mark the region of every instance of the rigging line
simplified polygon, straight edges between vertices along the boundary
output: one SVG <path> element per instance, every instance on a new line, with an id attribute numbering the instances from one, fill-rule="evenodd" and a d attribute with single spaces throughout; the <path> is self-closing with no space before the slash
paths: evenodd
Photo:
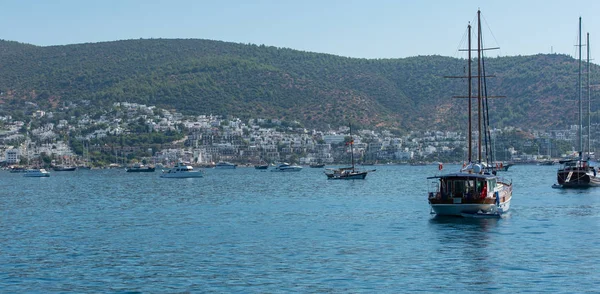
<path id="1" fill-rule="evenodd" d="M 483 129 L 479 135 L 480 137 L 483 136 L 485 156 L 485 162 L 491 165 L 489 158 L 488 141 L 488 127 L 486 121 L 488 120 L 486 119 L 489 114 L 487 110 L 487 94 L 486 83 L 487 79 L 484 77 L 486 76 L 485 71 L 485 53 L 483 50 L 480 55 L 481 61 L 481 68 L 482 82 L 481 86 L 482 86 L 481 90 L 483 93 L 481 103 L 482 103 L 480 111 L 482 111 Z M 481 48 L 485 48 L 482 35 L 479 36 L 479 41 L 481 45 Z"/>
<path id="2" fill-rule="evenodd" d="M 488 29 L 495 43 L 499 45 L 497 46 L 501 48 L 500 44 L 497 40 L 491 29 L 491 28 L 487 22 L 487 21 L 485 17 L 486 16 L 482 16 L 483 22 Z M 500 48 L 500 52 L 501 54 L 501 50 Z M 483 35 L 482 38 L 483 39 Z M 482 41 L 483 44 L 483 40 Z"/>
<path id="3" fill-rule="evenodd" d="M 485 96 L 484 101 L 485 112 L 484 113 L 484 131 L 486 146 L 485 151 L 486 149 L 486 158 L 488 162 L 488 164 L 492 164 L 494 161 L 495 155 L 494 157 L 494 152 L 491 146 L 492 146 L 493 142 L 492 143 L 491 131 L 489 121 L 490 121 L 489 114 L 489 100 L 487 96 Z M 487 92 L 487 90 L 486 81 L 484 81 L 484 92 L 488 93 Z"/>
<path id="4" fill-rule="evenodd" d="M 578 57 L 579 38 L 579 32 L 578 34 L 579 26 L 578 24 L 576 31 L 574 44 L 571 52 L 574 59 L 577 59 Z"/>
<path id="5" fill-rule="evenodd" d="M 492 164 L 495 160 L 495 156 L 494 151 L 492 148 L 493 144 L 491 134 L 490 122 L 489 103 L 489 98 L 487 86 L 487 79 L 484 79 L 484 85 L 483 83 L 484 90 L 485 104 L 486 120 L 485 124 L 487 129 L 487 134 L 490 144 L 489 146 L 490 150 L 490 156 L 491 162 Z M 486 69 L 485 68 L 485 58 L 482 59 L 482 64 L 484 75 L 485 76 Z"/>
<path id="6" fill-rule="evenodd" d="M 458 45 L 456 50 L 455 51 L 454 57 L 456 58 L 460 58 L 460 55 L 459 57 L 462 48 L 461 48 L 466 42 L 465 38 L 466 40 L 468 33 L 468 28 L 464 33 Z"/>
<path id="7" fill-rule="evenodd" d="M 488 101 L 486 85 L 486 81 L 484 78 L 483 83 L 483 90 L 484 94 L 482 99 L 483 121 L 483 134 L 479 134 L 484 136 L 485 155 L 485 159 L 488 164 L 491 164 L 490 155 L 489 144 L 491 144 L 491 138 L 489 138 L 489 120 Z M 482 68 L 484 63 L 482 58 Z M 486 70 L 481 70 L 484 72 Z"/>
<path id="8" fill-rule="evenodd" d="M 484 117 L 484 127 L 486 159 L 489 165 L 492 165 L 494 161 L 494 157 L 493 150 L 487 150 L 491 148 L 491 143 L 492 145 L 491 136 L 489 122 L 489 103 L 487 89 L 487 79 L 484 78 L 483 80 L 484 102 L 483 100 L 485 109 L 483 119 Z M 485 61 L 484 54 L 482 54 L 482 73 L 485 78 Z M 488 139 L 489 141 L 489 147 L 488 144 Z M 482 44 L 483 46 L 483 41 Z"/>

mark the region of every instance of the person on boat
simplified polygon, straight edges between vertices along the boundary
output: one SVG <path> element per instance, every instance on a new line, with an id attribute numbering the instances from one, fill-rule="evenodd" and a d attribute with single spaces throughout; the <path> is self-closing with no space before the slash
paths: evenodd
<path id="1" fill-rule="evenodd" d="M 483 188 L 481 194 L 481 199 L 483 199 L 487 197 L 487 183 L 485 182 L 483 182 Z"/>

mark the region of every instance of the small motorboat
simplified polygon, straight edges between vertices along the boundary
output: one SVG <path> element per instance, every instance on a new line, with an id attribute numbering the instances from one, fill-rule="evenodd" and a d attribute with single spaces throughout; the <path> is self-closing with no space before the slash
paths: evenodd
<path id="1" fill-rule="evenodd" d="M 203 177 L 203 172 L 199 170 L 194 170 L 192 166 L 182 163 L 178 163 L 177 165 L 172 168 L 167 170 L 163 170 L 162 174 L 159 176 L 162 178 L 198 178 Z"/>
<path id="2" fill-rule="evenodd" d="M 273 172 L 298 172 L 302 170 L 302 167 L 297 165 L 291 165 L 287 163 L 280 163 L 271 170 Z"/>

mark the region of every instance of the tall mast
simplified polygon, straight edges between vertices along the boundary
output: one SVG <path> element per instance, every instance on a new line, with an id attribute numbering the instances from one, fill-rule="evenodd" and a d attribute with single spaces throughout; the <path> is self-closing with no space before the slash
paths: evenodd
<path id="1" fill-rule="evenodd" d="M 589 33 L 587 33 L 587 39 L 586 43 L 587 51 L 587 90 L 588 98 L 587 96 L 588 104 L 588 108 L 587 112 L 588 116 L 588 120 L 587 124 L 588 128 L 588 136 L 587 145 L 588 159 L 590 158 L 591 150 L 591 122 L 590 118 L 591 114 L 591 101 L 590 74 L 590 52 Z"/>
<path id="2" fill-rule="evenodd" d="M 350 141 L 351 155 L 352 171 L 354 171 L 355 164 L 354 164 L 353 147 L 353 142 L 352 131 L 351 124 L 349 125 L 350 131 Z"/>
<path id="3" fill-rule="evenodd" d="M 471 50 L 472 50 L 471 45 L 471 26 L 469 23 L 468 28 L 468 96 L 467 94 L 468 100 L 468 159 L 470 164 L 472 161 L 472 124 L 471 126 L 472 120 L 472 100 L 471 102 L 472 94 L 472 68 L 471 70 L 472 65 Z"/>
<path id="4" fill-rule="evenodd" d="M 579 59 L 578 82 L 578 96 L 579 118 L 579 159 L 581 160 L 583 157 L 583 149 L 582 128 L 582 100 L 581 102 L 582 94 L 581 72 L 582 62 L 582 48 L 581 20 L 581 16 L 579 19 Z"/>
<path id="5" fill-rule="evenodd" d="M 481 67 L 481 40 L 481 28 L 480 13 L 479 9 L 477 13 L 478 19 L 478 41 L 477 39 L 478 45 L 477 51 L 478 57 L 478 68 L 477 81 L 478 93 L 477 97 L 478 109 L 478 162 L 481 163 L 482 159 L 482 147 L 481 149 L 482 141 L 482 135 L 481 112 L 482 111 L 481 104 L 481 93 L 482 89 L 481 84 L 482 81 L 481 76 L 482 72 Z"/>

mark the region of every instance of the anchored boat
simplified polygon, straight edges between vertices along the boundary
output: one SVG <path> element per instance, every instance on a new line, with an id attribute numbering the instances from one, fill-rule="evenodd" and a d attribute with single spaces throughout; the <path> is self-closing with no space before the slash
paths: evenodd
<path id="1" fill-rule="evenodd" d="M 344 179 L 348 180 L 359 179 L 365 179 L 368 173 L 369 172 L 373 172 L 376 170 L 366 171 L 362 171 L 355 168 L 353 144 L 354 142 L 352 135 L 352 128 L 350 124 L 350 140 L 346 144 L 350 146 L 351 162 L 351 167 L 333 168 L 329 168 L 324 171 L 328 179 Z"/>
<path id="2" fill-rule="evenodd" d="M 50 173 L 46 170 L 42 168 L 40 169 L 27 169 L 24 174 L 24 177 L 49 177 L 50 175 Z"/>
<path id="3" fill-rule="evenodd" d="M 600 186 L 600 178 L 597 170 L 588 159 L 584 159 L 583 141 L 582 104 L 582 92 L 581 69 L 582 65 L 581 42 L 581 16 L 579 19 L 579 66 L 578 83 L 579 127 L 578 137 L 579 141 L 579 150 L 577 158 L 558 161 L 561 165 L 557 172 L 557 184 L 553 185 L 553 188 L 583 188 L 596 187 Z M 589 66 L 590 62 L 589 57 L 589 33 L 587 39 L 587 52 L 588 77 L 587 81 L 588 95 L 588 108 L 589 108 L 590 99 L 589 95 L 590 91 Z M 590 134 L 588 133 L 588 155 L 590 148 Z M 590 111 L 588 110 L 588 130 L 589 132 L 589 115 Z"/>
<path id="4" fill-rule="evenodd" d="M 439 215 L 473 217 L 497 217 L 509 210 L 512 197 L 512 182 L 496 175 L 494 156 L 491 146 L 492 139 L 489 126 L 489 114 L 488 99 L 501 96 L 488 96 L 485 81 L 485 68 L 483 60 L 483 40 L 481 34 L 481 14 L 478 10 L 477 17 L 477 41 L 478 45 L 476 49 L 471 49 L 471 25 L 468 26 L 468 76 L 459 78 L 468 78 L 468 96 L 455 96 L 455 98 L 468 98 L 468 162 L 457 172 L 437 175 L 427 178 L 432 180 L 428 194 L 428 200 L 433 214 Z M 471 113 L 472 115 L 472 99 L 477 99 L 477 119 L 478 125 L 477 160 L 473 161 L 472 149 L 473 135 Z M 471 52 L 477 52 L 477 95 L 472 95 Z M 438 169 L 442 170 L 444 166 L 440 164 Z M 483 154 L 483 147 L 485 147 L 485 158 Z M 485 137 L 485 143 L 481 140 Z"/>
<path id="5" fill-rule="evenodd" d="M 298 172 L 302 170 L 302 167 L 297 165 L 291 165 L 287 163 L 279 163 L 272 169 L 270 170 L 273 172 Z"/>
<path id="6" fill-rule="evenodd" d="M 198 178 L 203 177 L 203 175 L 202 171 L 198 170 L 194 170 L 192 166 L 183 163 L 179 163 L 172 168 L 168 170 L 163 170 L 162 174 L 159 176 L 162 178 Z"/>

